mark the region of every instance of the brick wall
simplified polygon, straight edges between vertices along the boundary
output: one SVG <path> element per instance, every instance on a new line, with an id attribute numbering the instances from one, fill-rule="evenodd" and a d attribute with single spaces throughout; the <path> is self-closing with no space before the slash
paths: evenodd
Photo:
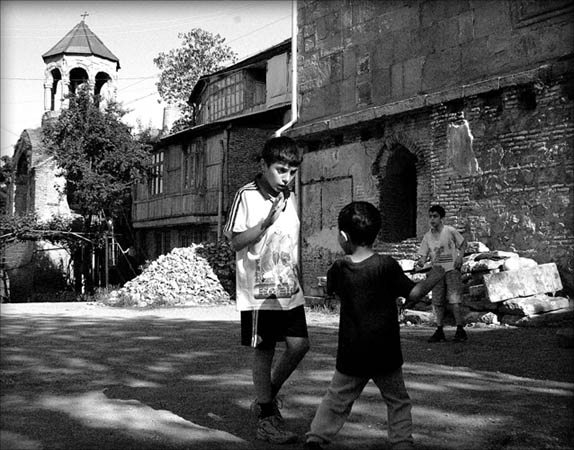
<path id="1" fill-rule="evenodd" d="M 262 150 L 264 144 L 272 135 L 275 129 L 243 128 L 236 127 L 231 129 L 229 139 L 226 166 L 226 185 L 224 191 L 224 211 L 227 213 L 236 192 L 240 187 L 253 180 L 256 174 L 260 172 L 260 167 L 257 158 Z"/>
<path id="2" fill-rule="evenodd" d="M 408 239 L 393 239 L 393 222 L 383 222 L 384 229 L 376 244 L 376 249 L 399 258 L 414 258 L 420 240 L 428 228 L 427 211 L 431 203 L 441 203 L 447 211 L 447 222 L 457 228 L 470 240 L 480 240 L 492 249 L 514 251 L 543 263 L 553 261 L 557 263 L 564 283 L 569 289 L 573 286 L 574 222 L 572 203 L 574 196 L 573 158 L 574 126 L 574 110 L 569 82 L 564 76 L 553 80 L 547 79 L 544 86 L 520 85 L 448 102 L 409 113 L 365 123 L 337 131 L 348 141 L 335 146 L 331 137 L 334 132 L 314 136 L 315 142 L 323 143 L 307 153 L 301 170 L 303 203 L 302 220 L 302 251 L 304 280 L 307 290 L 340 254 L 336 239 L 336 215 L 342 206 L 352 200 L 366 200 L 376 204 L 384 215 L 382 181 L 388 176 L 387 167 L 397 149 L 410 151 L 416 158 L 416 237 Z M 473 170 L 468 172 L 448 155 L 449 142 L 448 133 L 449 125 L 467 123 L 472 138 L 472 153 L 462 155 L 474 163 Z M 378 130 L 383 136 L 362 140 L 361 135 L 374 135 Z"/>
<path id="3" fill-rule="evenodd" d="M 493 249 L 516 251 L 541 263 L 556 261 L 565 287 L 574 293 L 574 238 L 572 204 L 574 197 L 573 163 L 574 105 L 572 80 L 574 44 L 573 4 L 565 1 L 532 2 L 520 1 L 418 1 L 391 2 L 299 1 L 299 71 L 301 104 L 299 122 L 288 134 L 307 144 L 308 150 L 301 170 L 302 190 L 302 258 L 304 285 L 307 290 L 340 254 L 336 238 L 336 215 L 341 206 L 352 200 L 368 200 L 394 218 L 383 222 L 386 228 L 376 243 L 376 249 L 400 258 L 413 257 L 424 232 L 428 229 L 427 210 L 431 203 L 442 203 L 447 211 L 447 222 L 460 230 L 469 239 L 481 241 Z M 391 198 L 399 180 L 389 178 L 397 151 L 406 150 L 416 157 L 416 206 L 405 206 L 406 214 L 416 208 L 416 236 L 407 238 L 397 233 L 399 198 Z"/>

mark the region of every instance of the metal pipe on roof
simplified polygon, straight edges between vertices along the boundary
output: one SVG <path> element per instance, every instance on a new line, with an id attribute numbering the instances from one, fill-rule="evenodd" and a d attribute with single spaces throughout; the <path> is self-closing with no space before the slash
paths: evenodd
<path id="1" fill-rule="evenodd" d="M 292 25 L 291 48 L 292 71 L 291 84 L 291 94 L 292 98 L 291 103 L 291 120 L 280 128 L 274 133 L 274 137 L 279 137 L 284 131 L 292 126 L 296 122 L 298 117 L 297 92 L 297 82 L 298 84 L 297 75 L 297 0 L 292 0 Z"/>

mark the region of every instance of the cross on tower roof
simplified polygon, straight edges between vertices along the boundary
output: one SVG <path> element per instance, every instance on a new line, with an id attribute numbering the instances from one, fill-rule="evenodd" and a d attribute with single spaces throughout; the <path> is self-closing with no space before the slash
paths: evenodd
<path id="1" fill-rule="evenodd" d="M 89 16 L 90 15 L 86 12 L 85 12 L 82 14 L 81 15 L 83 23 L 85 21 L 85 17 Z"/>

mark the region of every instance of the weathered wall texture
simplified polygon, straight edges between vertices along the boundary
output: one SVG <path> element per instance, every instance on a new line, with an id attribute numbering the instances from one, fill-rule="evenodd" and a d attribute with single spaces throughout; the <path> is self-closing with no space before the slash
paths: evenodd
<path id="1" fill-rule="evenodd" d="M 431 203 L 442 203 L 447 211 L 447 223 L 454 225 L 470 240 L 480 240 L 492 249 L 515 251 L 543 263 L 556 261 L 565 287 L 574 289 L 574 237 L 572 205 L 574 198 L 574 86 L 572 80 L 573 7 L 566 1 L 531 2 L 523 1 L 303 1 L 299 3 L 299 65 L 301 105 L 300 120 L 290 134 L 309 146 L 301 171 L 302 221 L 302 252 L 304 283 L 307 290 L 340 254 L 336 240 L 336 217 L 341 206 L 352 200 L 366 200 L 378 205 L 383 217 L 383 229 L 375 247 L 398 258 L 412 258 L 427 227 L 427 210 Z"/>
<path id="2" fill-rule="evenodd" d="M 348 0 L 318 1 L 299 1 L 299 90 L 301 97 L 300 121 L 305 123 L 320 118 L 356 111 L 366 106 L 383 104 L 419 95 L 423 95 L 505 74 L 512 73 L 571 54 L 574 37 L 571 2 L 564 0 L 552 0 L 541 2 L 522 0 L 419 0 L 385 1 Z"/>

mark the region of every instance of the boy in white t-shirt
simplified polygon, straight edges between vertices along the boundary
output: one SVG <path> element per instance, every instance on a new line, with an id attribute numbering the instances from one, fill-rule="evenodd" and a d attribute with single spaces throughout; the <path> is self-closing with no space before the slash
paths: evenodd
<path id="1" fill-rule="evenodd" d="M 421 268 L 429 258 L 432 265 L 439 265 L 443 267 L 446 273 L 442 281 L 435 285 L 432 291 L 432 302 L 437 321 L 437 331 L 429 338 L 428 342 L 442 342 L 446 341 L 443 329 L 443 324 L 447 303 L 451 306 L 457 327 L 454 338 L 455 342 L 467 341 L 467 335 L 464 329 L 464 320 L 461 309 L 463 285 L 460 272 L 467 243 L 463 236 L 454 228 L 443 223 L 445 211 L 441 205 L 433 205 L 429 209 L 430 230 L 425 234 L 418 252 L 419 256 L 416 266 Z"/>
<path id="2" fill-rule="evenodd" d="M 224 231 L 236 253 L 236 296 L 237 308 L 241 313 L 241 344 L 255 348 L 252 368 L 256 399 L 254 405 L 258 412 L 257 438 L 268 442 L 281 444 L 295 442 L 298 435 L 283 429 L 283 419 L 278 409 L 277 394 L 284 383 L 293 372 L 309 349 L 309 342 L 304 307 L 305 301 L 298 274 L 298 243 L 300 227 L 295 198 L 289 188 L 302 161 L 302 152 L 293 140 L 287 137 L 273 137 L 265 143 L 261 156 L 261 172 L 255 179 L 238 190 L 231 207 Z M 279 360 L 273 364 L 276 343 L 284 341 L 286 348 Z"/>

